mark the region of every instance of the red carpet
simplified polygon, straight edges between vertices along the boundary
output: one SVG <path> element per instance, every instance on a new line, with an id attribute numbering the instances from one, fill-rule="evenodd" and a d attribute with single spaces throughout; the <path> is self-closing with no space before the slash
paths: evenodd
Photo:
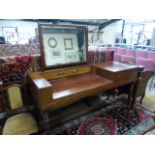
<path id="1" fill-rule="evenodd" d="M 135 107 L 134 108 L 130 108 L 125 105 L 121 103 L 116 103 L 118 104 L 113 104 L 105 108 L 86 115 L 80 117 L 71 121 L 69 121 L 53 129 L 51 129 L 47 132 L 43 134 L 67 135 L 112 135 L 133 134 L 139 134 L 143 132 L 147 128 L 151 126 L 152 126 L 153 122 L 151 115 L 153 114 L 152 112 L 147 110 L 139 105 L 135 105 Z"/>

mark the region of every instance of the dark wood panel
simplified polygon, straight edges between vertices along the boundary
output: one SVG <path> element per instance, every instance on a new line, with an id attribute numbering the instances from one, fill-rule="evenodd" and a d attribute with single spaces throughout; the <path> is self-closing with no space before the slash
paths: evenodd
<path id="1" fill-rule="evenodd" d="M 46 71 L 40 73 L 42 77 L 43 77 L 47 80 L 53 80 L 61 78 L 66 77 L 72 76 L 80 74 L 89 73 L 91 72 L 91 66 L 87 65 L 81 65 L 83 66 L 69 67 L 61 69 L 57 69 Z"/>
<path id="2" fill-rule="evenodd" d="M 138 67 L 134 65 L 130 65 L 121 63 L 113 62 L 108 62 L 106 63 L 98 64 L 91 66 L 86 66 L 83 68 L 82 66 L 78 66 L 70 68 L 70 67 L 62 69 L 58 69 L 47 71 L 42 72 L 37 75 L 38 74 L 33 75 L 33 72 L 30 77 L 31 81 L 32 87 L 34 94 L 36 97 L 40 107 L 43 110 L 47 110 L 57 108 L 62 106 L 67 105 L 73 102 L 88 96 L 97 94 L 106 90 L 112 89 L 116 87 L 135 82 L 137 80 L 138 74 Z M 74 74 L 70 74 L 74 69 L 77 70 L 83 69 L 84 73 L 78 75 Z M 38 80 L 41 80 L 40 76 L 44 75 L 46 74 L 44 81 L 40 82 L 36 82 L 38 75 Z M 59 72 L 61 72 L 67 73 L 61 77 L 58 74 L 58 77 L 54 74 Z M 53 80 L 48 81 L 48 80 L 51 75 L 54 77 Z M 37 86 L 41 84 L 42 84 L 45 83 L 45 85 Z M 51 86 L 46 83 L 51 83 Z"/>
<path id="3" fill-rule="evenodd" d="M 72 77 L 62 79 L 51 82 L 53 86 L 53 99 L 59 99 L 63 97 L 65 97 L 82 92 L 102 86 L 105 86 L 112 83 L 111 81 L 101 77 L 94 74 L 83 74 L 85 75 L 80 75 Z"/>

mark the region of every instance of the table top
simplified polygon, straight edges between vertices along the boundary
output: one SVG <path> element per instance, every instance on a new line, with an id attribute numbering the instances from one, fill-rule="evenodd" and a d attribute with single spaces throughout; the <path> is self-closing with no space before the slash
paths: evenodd
<path id="1" fill-rule="evenodd" d="M 137 65 L 129 64 L 122 63 L 120 62 L 112 61 L 110 62 L 97 64 L 95 65 L 94 66 L 99 68 L 113 72 L 116 72 L 128 70 L 136 68 L 138 68 L 138 66 Z"/>
<path id="2" fill-rule="evenodd" d="M 53 99 L 59 99 L 67 96 L 74 95 L 74 94 L 88 92 L 86 91 L 92 90 L 99 87 L 105 87 L 112 84 L 112 81 L 109 80 L 91 73 L 89 74 L 83 74 L 70 77 L 64 78 L 57 80 L 49 82 L 52 84 L 53 95 Z"/>

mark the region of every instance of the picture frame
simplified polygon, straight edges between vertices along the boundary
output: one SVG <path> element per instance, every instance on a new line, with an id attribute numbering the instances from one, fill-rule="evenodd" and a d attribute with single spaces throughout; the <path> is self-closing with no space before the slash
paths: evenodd
<path id="1" fill-rule="evenodd" d="M 72 38 L 64 38 L 64 42 L 65 50 L 73 50 L 73 42 Z"/>
<path id="2" fill-rule="evenodd" d="M 18 34 L 17 27 L 2 27 L 3 34 L 5 38 L 5 42 L 7 43 L 16 44 L 18 43 Z"/>
<path id="3" fill-rule="evenodd" d="M 65 53 L 65 56 L 66 62 L 73 62 L 77 61 L 77 54 L 75 53 Z"/>
<path id="4" fill-rule="evenodd" d="M 62 57 L 61 56 L 61 52 L 57 50 L 53 51 L 52 52 L 52 56 L 58 58 Z"/>
<path id="5" fill-rule="evenodd" d="M 41 52 L 41 56 L 42 70 L 58 68 L 58 67 L 73 66 L 79 64 L 86 64 L 87 62 L 87 36 L 87 30 L 85 26 L 78 26 L 62 25 L 44 24 L 39 24 L 38 27 L 39 33 L 39 37 Z M 75 53 L 77 54 L 78 51 L 81 51 L 82 56 L 83 54 L 84 59 L 78 59 L 78 55 L 76 58 L 71 57 L 71 55 L 66 57 L 65 53 L 70 53 L 74 54 Z M 71 61 L 75 59 L 78 61 Z M 53 38 L 50 40 L 48 39 Z"/>
<path id="6" fill-rule="evenodd" d="M 54 37 L 50 37 L 48 40 L 48 44 L 51 48 L 55 48 L 57 45 L 57 41 Z"/>
<path id="7" fill-rule="evenodd" d="M 66 53 L 65 56 L 66 61 L 67 63 L 72 62 L 73 62 L 73 54 L 69 53 L 71 54 Z"/>

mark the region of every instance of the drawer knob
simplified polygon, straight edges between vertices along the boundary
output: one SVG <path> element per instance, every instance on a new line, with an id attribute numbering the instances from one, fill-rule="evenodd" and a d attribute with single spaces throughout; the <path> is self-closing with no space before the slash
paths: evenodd
<path id="1" fill-rule="evenodd" d="M 72 69 L 74 70 L 71 72 L 75 73 L 79 70 L 75 69 Z"/>
<path id="2" fill-rule="evenodd" d="M 64 72 L 59 72 L 58 75 L 64 75 Z"/>

